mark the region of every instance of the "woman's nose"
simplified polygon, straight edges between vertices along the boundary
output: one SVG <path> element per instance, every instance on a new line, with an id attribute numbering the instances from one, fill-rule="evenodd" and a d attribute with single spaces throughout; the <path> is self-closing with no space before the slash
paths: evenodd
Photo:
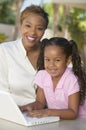
<path id="1" fill-rule="evenodd" d="M 36 34 L 36 30 L 37 29 L 33 28 L 30 30 L 30 32 L 32 35 Z"/>

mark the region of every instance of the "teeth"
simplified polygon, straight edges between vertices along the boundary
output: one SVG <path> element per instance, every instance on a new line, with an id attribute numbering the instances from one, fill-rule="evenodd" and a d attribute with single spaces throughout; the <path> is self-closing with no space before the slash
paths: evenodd
<path id="1" fill-rule="evenodd" d="M 53 69 L 52 71 L 51 69 L 51 72 L 55 72 L 57 71 Z"/>
<path id="2" fill-rule="evenodd" d="M 28 38 L 28 40 L 32 41 L 36 39 L 31 37 L 30 37 L 26 37 Z"/>

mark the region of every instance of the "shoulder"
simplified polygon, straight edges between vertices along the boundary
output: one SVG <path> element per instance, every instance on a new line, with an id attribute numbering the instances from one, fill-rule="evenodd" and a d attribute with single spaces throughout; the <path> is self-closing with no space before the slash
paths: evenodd
<path id="1" fill-rule="evenodd" d="M 43 83 L 47 81 L 48 79 L 49 81 L 50 76 L 46 70 L 41 70 L 39 71 L 38 71 L 35 77 L 35 81 L 39 82 L 37 81 L 39 81 Z"/>
<path id="2" fill-rule="evenodd" d="M 0 49 L 1 53 L 10 52 L 8 51 L 13 51 L 15 47 L 16 48 L 20 42 L 20 40 L 18 38 L 17 40 L 8 42 L 4 42 L 0 44 Z"/>
<path id="3" fill-rule="evenodd" d="M 0 44 L 0 49 L 7 49 L 12 47 L 13 46 L 15 45 L 13 44 L 17 44 L 18 40 L 15 41 L 5 42 L 4 42 Z"/>
<path id="4" fill-rule="evenodd" d="M 68 80 L 74 80 L 72 81 L 77 80 L 77 76 L 75 76 L 74 71 L 73 73 L 72 68 L 67 68 L 64 74 L 64 77 Z"/>
<path id="5" fill-rule="evenodd" d="M 36 76 L 44 77 L 49 75 L 46 70 L 41 70 L 37 72 Z"/>
<path id="6" fill-rule="evenodd" d="M 36 74 L 34 82 L 39 86 L 42 88 L 47 88 L 45 87 L 50 85 L 51 78 L 47 71 L 45 70 L 40 70 L 40 72 L 39 70 L 37 74 Z"/>
<path id="7" fill-rule="evenodd" d="M 72 70 L 72 69 L 67 68 L 64 75 L 64 89 L 69 92 L 69 95 L 79 91 L 80 89 L 80 88 L 77 77 L 75 76 Z"/>

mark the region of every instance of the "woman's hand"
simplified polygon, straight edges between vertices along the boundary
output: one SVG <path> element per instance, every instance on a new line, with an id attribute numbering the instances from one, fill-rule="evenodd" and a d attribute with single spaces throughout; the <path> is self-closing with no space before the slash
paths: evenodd
<path id="1" fill-rule="evenodd" d="M 33 110 L 33 105 L 31 104 L 33 103 L 22 106 L 19 107 L 22 112 L 28 111 L 28 112 L 32 110 Z"/>

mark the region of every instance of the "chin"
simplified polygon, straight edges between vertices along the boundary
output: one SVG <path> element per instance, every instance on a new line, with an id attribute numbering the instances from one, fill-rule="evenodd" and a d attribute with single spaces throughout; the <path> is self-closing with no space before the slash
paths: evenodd
<path id="1" fill-rule="evenodd" d="M 30 43 L 26 45 L 29 47 L 34 47 L 35 45 L 35 43 Z"/>

